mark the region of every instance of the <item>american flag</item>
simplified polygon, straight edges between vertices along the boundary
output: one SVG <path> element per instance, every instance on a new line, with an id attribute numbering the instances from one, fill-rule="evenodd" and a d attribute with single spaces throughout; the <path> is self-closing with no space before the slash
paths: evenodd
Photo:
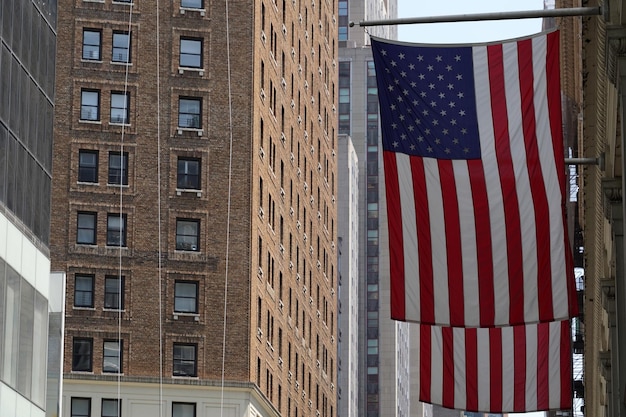
<path id="1" fill-rule="evenodd" d="M 459 328 L 423 325 L 419 325 L 419 352 L 417 360 L 420 364 L 420 401 L 441 405 L 448 408 L 495 413 L 524 412 L 572 408 L 570 321 L 562 321 L 495 328 Z"/>
<path id="2" fill-rule="evenodd" d="M 372 49 L 377 78 L 382 128 L 385 196 L 387 209 L 386 228 L 389 240 L 392 318 L 432 325 L 470 327 L 490 327 L 565 320 L 578 314 L 571 258 L 564 213 L 566 192 L 561 123 L 558 32 L 551 32 L 528 38 L 500 43 L 465 46 L 427 46 L 395 42 L 372 38 Z"/>

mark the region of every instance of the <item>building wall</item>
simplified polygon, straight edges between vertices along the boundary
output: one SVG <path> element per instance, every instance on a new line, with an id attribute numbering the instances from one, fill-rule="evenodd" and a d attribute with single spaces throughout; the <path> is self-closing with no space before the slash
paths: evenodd
<path id="1" fill-rule="evenodd" d="M 46 405 L 46 376 L 48 301 L 50 290 L 49 274 L 50 266 L 48 243 L 49 239 L 52 128 L 52 119 L 54 104 L 54 75 L 56 35 L 56 1 L 27 1 L 1 0 L 0 5 L 0 330 L 0 414 L 4 416 L 44 416 Z"/>
<path id="2" fill-rule="evenodd" d="M 179 2 L 160 1 L 158 10 L 145 3 L 97 2 L 61 0 L 59 22 L 58 115 L 55 127 L 55 172 L 63 173 L 53 183 L 52 269 L 67 272 L 65 379 L 105 385 L 114 375 L 122 381 L 155 384 L 161 372 L 174 391 L 190 381 L 210 384 L 222 380 L 256 384 L 266 406 L 284 415 L 307 414 L 334 415 L 336 372 L 336 146 L 335 127 L 336 5 L 329 3 L 255 1 L 229 2 L 228 18 L 225 2 L 204 2 L 204 9 L 185 7 Z M 184 344 L 196 347 L 195 375 L 174 375 L 175 347 Z M 112 38 L 131 27 L 130 65 L 114 62 Z M 128 152 L 128 184 L 121 187 L 109 177 L 114 152 Z M 179 162 L 192 159 L 200 163 L 199 187 L 180 186 Z M 124 306 L 120 309 L 106 303 L 106 279 L 123 277 Z M 104 343 L 122 341 L 122 372 L 107 372 Z M 196 285 L 197 310 L 177 311 L 179 285 Z M 201 40 L 200 67 L 192 69 L 179 61 L 187 49 L 182 40 Z M 119 113 L 111 94 L 130 92 L 128 124 L 121 124 L 110 116 Z M 80 110 L 90 110 L 82 93 L 99 90 L 99 118 L 91 120 Z M 116 223 L 120 212 L 126 216 L 126 241 L 121 248 L 107 228 Z M 79 162 L 82 154 L 91 158 L 98 152 L 98 175 L 88 181 L 78 179 L 89 167 Z M 193 219 L 199 230 L 190 243 L 177 234 L 177 223 Z M 74 348 L 74 341 L 91 345 L 91 367 L 81 371 L 75 362 L 86 357 Z M 94 46 L 84 42 L 84 31 L 101 33 L 100 56 L 83 55 Z M 79 219 L 95 220 L 96 241 L 88 242 Z M 81 393 L 79 383 L 65 385 L 65 405 Z M 199 113 L 182 105 L 189 98 L 201 101 Z"/>

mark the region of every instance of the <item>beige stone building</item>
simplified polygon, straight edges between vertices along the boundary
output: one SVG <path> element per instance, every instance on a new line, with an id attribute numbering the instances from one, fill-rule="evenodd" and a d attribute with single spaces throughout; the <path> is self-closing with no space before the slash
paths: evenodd
<path id="1" fill-rule="evenodd" d="M 52 270 L 67 274 L 63 416 L 200 416 L 336 416 L 336 287 L 336 108 L 336 0 L 253 0 L 232 2 L 197 0 L 59 0 L 59 4 L 52 202 L 51 249 Z"/>

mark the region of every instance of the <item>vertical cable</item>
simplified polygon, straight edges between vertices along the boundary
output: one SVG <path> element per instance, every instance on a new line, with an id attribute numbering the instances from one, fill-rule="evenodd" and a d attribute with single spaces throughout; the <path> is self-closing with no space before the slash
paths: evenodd
<path id="1" fill-rule="evenodd" d="M 158 230 L 158 267 L 159 321 L 159 417 L 162 417 L 163 411 L 163 338 L 162 286 L 162 250 L 161 223 L 162 219 L 161 214 L 161 124 L 160 81 L 160 4 L 159 0 L 156 0 L 156 76 L 157 80 L 156 84 L 157 90 L 157 200 L 158 222 L 157 220 Z"/>
<path id="2" fill-rule="evenodd" d="M 222 354 L 221 394 L 220 411 L 220 417 L 223 417 L 224 401 L 225 356 L 226 338 L 226 329 L 227 319 L 226 321 L 228 288 L 229 264 L 230 223 L 231 209 L 232 170 L 233 143 L 232 120 L 232 96 L 231 73 L 230 50 L 229 15 L 229 1 L 225 0 L 225 14 L 226 36 L 227 69 L 228 87 L 228 117 L 229 123 L 228 127 L 229 139 L 229 165 L 228 186 L 226 242 L 225 265 L 224 299 L 223 314 L 223 331 Z"/>

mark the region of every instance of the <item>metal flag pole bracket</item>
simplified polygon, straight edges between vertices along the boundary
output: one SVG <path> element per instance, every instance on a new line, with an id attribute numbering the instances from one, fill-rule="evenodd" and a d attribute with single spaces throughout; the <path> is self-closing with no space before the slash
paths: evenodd
<path id="1" fill-rule="evenodd" d="M 605 154 L 601 153 L 597 158 L 565 158 L 565 165 L 598 165 L 599 169 L 603 171 L 605 167 Z"/>
<path id="2" fill-rule="evenodd" d="M 603 14 L 602 7 L 579 7 L 575 8 L 550 9 L 540 10 L 518 11 L 469 14 L 449 15 L 420 17 L 362 21 L 358 22 L 358 26 L 364 27 L 369 26 L 395 25 L 410 24 L 435 23 L 461 22 L 495 20 L 520 19 L 550 17 L 583 16 L 595 16 Z M 355 22 L 350 21 L 348 26 L 352 27 L 355 26 Z"/>

